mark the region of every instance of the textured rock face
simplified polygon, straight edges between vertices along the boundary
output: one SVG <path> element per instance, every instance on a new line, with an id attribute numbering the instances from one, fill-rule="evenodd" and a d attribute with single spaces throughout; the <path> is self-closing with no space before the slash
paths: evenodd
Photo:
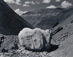
<path id="1" fill-rule="evenodd" d="M 24 47 L 30 50 L 40 50 L 46 47 L 47 48 L 51 47 L 50 46 L 50 35 L 51 31 L 49 30 L 42 30 L 38 28 L 33 29 L 25 28 L 21 31 L 20 30 L 19 36 L 18 34 L 20 45 L 22 46 L 26 46 Z"/>
<path id="2" fill-rule="evenodd" d="M 21 29 L 25 27 L 29 27 L 32 28 L 32 26 L 18 15 L 6 4 L 3 0 L 0 0 L 0 33 L 3 34 L 10 35 L 8 34 L 13 35 L 18 34 Z"/>

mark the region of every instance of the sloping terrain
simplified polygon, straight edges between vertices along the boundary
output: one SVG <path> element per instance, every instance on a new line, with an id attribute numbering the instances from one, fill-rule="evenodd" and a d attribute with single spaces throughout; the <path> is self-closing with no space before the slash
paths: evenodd
<path id="1" fill-rule="evenodd" d="M 59 26 L 63 26 L 69 24 L 69 23 L 73 23 L 72 21 L 73 21 L 73 13 L 69 17 L 66 18 L 66 20 L 63 21 L 64 21 L 54 28 L 54 29 L 58 28 Z M 72 11 L 73 12 L 73 11 Z"/>
<path id="2" fill-rule="evenodd" d="M 52 52 L 48 55 L 50 55 L 50 57 L 73 57 L 73 33 L 72 35 L 62 42 L 61 43 L 59 47 L 56 51 Z"/>
<path id="3" fill-rule="evenodd" d="M 53 35 L 52 39 L 53 41 L 51 42 L 55 42 L 51 44 L 58 44 L 58 45 L 67 38 L 73 34 L 73 23 L 69 23 L 71 24 L 63 25 L 63 29 L 54 35 Z"/>
<path id="4" fill-rule="evenodd" d="M 19 49 L 18 50 L 15 50 L 15 53 L 11 53 L 12 50 L 10 48 L 13 47 L 14 43 L 16 39 L 18 41 L 17 39 L 19 38 L 16 36 L 13 35 L 12 36 L 9 35 L 9 36 L 6 35 L 5 37 L 6 37 L 3 43 L 2 43 L 0 50 L 2 50 L 2 48 L 8 48 L 9 53 L 11 53 L 11 55 L 8 54 L 7 56 L 12 56 L 12 57 L 15 57 L 18 56 L 21 57 L 21 56 L 23 57 L 26 56 L 26 57 L 36 57 L 37 56 L 37 57 L 73 57 L 73 23 L 69 23 L 69 22 L 66 24 L 65 25 L 62 25 L 63 29 L 54 35 L 53 35 L 52 40 L 51 42 L 53 45 L 60 45 L 57 47 L 58 48 L 50 52 L 42 51 L 42 52 L 33 52 L 33 51 L 28 51 L 28 50 L 25 50 L 25 48 L 19 47 Z M 52 47 L 55 48 L 55 46 Z M 65 20 L 66 21 L 66 20 Z M 64 23 L 65 23 L 65 22 Z M 60 24 L 59 24 L 60 25 Z M 57 27 L 57 26 L 56 26 Z M 9 44 L 9 45 L 8 44 Z M 8 46 L 7 45 L 8 45 Z M 20 49 L 21 48 L 21 49 Z"/>
<path id="5" fill-rule="evenodd" d="M 22 28 L 27 27 L 33 28 L 31 25 L 18 15 L 6 4 L 3 0 L 0 0 L 0 33 L 5 34 L 14 34 L 12 35 L 18 34 L 18 33 Z"/>
<path id="6" fill-rule="evenodd" d="M 67 10 L 62 11 L 60 14 L 57 15 L 57 16 L 52 16 L 50 18 L 43 18 L 38 24 L 36 24 L 36 27 L 40 27 L 40 28 L 43 28 L 46 29 L 46 28 L 53 28 L 63 22 L 64 20 L 66 20 L 67 18 L 70 19 L 68 17 L 71 16 L 71 14 L 73 14 L 73 8 L 67 9 Z M 45 27 L 45 28 L 44 28 Z"/>
<path id="7" fill-rule="evenodd" d="M 44 57 L 45 54 L 45 57 L 73 57 L 73 6 L 72 8 L 66 9 L 61 9 L 64 11 L 61 11 L 58 15 L 54 16 L 52 16 L 50 17 L 45 15 L 45 18 L 43 18 L 40 20 L 38 21 L 37 19 L 37 23 L 36 21 L 34 26 L 37 27 L 44 28 L 45 29 L 49 27 L 52 27 L 52 31 L 53 29 L 54 31 L 58 29 L 60 27 L 64 28 L 52 36 L 51 43 L 54 45 L 59 45 L 59 47 L 54 51 L 49 52 L 51 53 L 45 52 L 44 53 L 42 52 L 41 52 L 37 55 L 40 57 Z M 30 23 L 29 20 L 30 22 L 30 18 L 28 21 L 27 17 L 26 18 L 29 23 Z M 42 55 L 42 56 L 39 55 L 42 53 Z M 29 15 L 24 14 L 27 16 L 28 16 Z M 32 52 L 31 54 L 33 54 Z M 30 14 L 31 14 L 31 13 L 30 12 Z M 57 23 L 58 22 L 60 23 Z M 53 28 L 53 26 L 54 26 L 54 27 Z M 37 53 L 36 52 L 36 54 L 37 54 Z"/>
<path id="8" fill-rule="evenodd" d="M 64 20 L 68 17 L 73 13 L 73 8 L 67 9 L 57 8 L 55 9 L 46 9 L 36 10 L 32 12 L 28 12 L 22 15 L 23 18 L 26 19 L 27 23 L 28 22 L 35 27 L 38 27 L 44 29 L 53 28 Z M 33 21 L 32 22 L 32 20 L 33 20 Z"/>
<path id="9" fill-rule="evenodd" d="M 44 9 L 36 10 L 29 12 L 26 13 L 21 16 L 28 22 L 35 27 L 36 27 L 38 23 L 40 23 L 43 19 L 49 19 L 51 22 L 50 18 L 50 17 L 54 17 L 52 18 L 51 19 L 52 19 L 63 11 L 63 9 L 60 8 L 56 9 Z M 44 22 L 45 25 L 46 21 L 49 22 L 47 20 L 45 21 Z M 56 17 L 59 18 L 61 17 Z M 33 20 L 33 21 L 32 22 L 32 20 Z M 48 24 L 49 24 L 50 23 L 48 23 Z"/>
<path id="10" fill-rule="evenodd" d="M 73 19 L 73 13 L 68 17 L 63 21 L 63 22 L 59 24 L 54 28 L 53 29 L 54 31 L 60 27 L 64 28 L 60 31 L 60 32 L 55 34 L 53 37 L 53 39 L 56 41 L 54 42 L 59 41 L 57 43 L 59 44 L 59 42 L 61 39 L 63 40 L 73 34 L 73 21 L 72 23 Z"/>
<path id="11" fill-rule="evenodd" d="M 5 56 L 10 56 L 14 57 L 17 56 L 22 57 L 20 56 L 25 57 L 23 56 L 30 57 L 37 57 L 35 56 L 40 57 L 73 57 L 73 24 L 71 23 L 69 24 L 68 24 L 65 26 L 63 26 L 63 30 L 59 31 L 58 33 L 54 35 L 52 40 L 53 42 L 51 43 L 55 45 L 59 45 L 59 47 L 57 49 L 50 52 L 43 51 L 41 52 L 36 52 L 25 50 L 26 49 L 21 47 L 21 50 L 19 46 L 19 49 L 14 51 L 16 53 L 12 53 L 11 51 L 13 51 L 9 48 L 13 47 L 15 40 L 17 40 L 18 42 L 17 38 L 18 40 L 18 37 L 13 35 L 11 36 L 4 36 L 6 37 L 3 43 L 2 44 L 1 48 L 0 49 L 1 52 L 2 48 L 7 48 L 9 52 L 10 53 L 11 53 L 11 55 L 7 55 Z M 55 48 L 55 46 L 52 47 Z"/>

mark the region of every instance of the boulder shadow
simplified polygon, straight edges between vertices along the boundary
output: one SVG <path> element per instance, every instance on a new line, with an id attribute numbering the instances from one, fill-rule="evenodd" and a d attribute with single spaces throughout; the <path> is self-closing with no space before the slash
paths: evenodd
<path id="1" fill-rule="evenodd" d="M 59 47 L 59 45 L 55 45 L 51 44 L 50 50 L 46 50 L 47 52 L 51 52 L 57 50 Z"/>
<path id="2" fill-rule="evenodd" d="M 51 52 L 57 50 L 59 47 L 59 45 L 54 45 L 52 43 L 50 48 L 46 48 L 46 47 L 40 50 L 36 49 L 38 50 L 34 50 L 27 48 L 26 49 L 26 50 L 36 52 L 45 52 L 43 51 L 47 52 Z"/>

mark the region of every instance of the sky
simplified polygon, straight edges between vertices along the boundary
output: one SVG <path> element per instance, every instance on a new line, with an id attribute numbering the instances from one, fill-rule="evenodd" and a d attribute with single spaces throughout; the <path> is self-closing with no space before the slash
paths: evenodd
<path id="1" fill-rule="evenodd" d="M 55 8 L 59 7 L 63 8 L 67 8 L 71 6 L 73 6 L 73 0 L 4 0 L 17 14 L 22 15 L 23 13 L 27 13 L 26 12 L 35 10 L 45 8 Z"/>

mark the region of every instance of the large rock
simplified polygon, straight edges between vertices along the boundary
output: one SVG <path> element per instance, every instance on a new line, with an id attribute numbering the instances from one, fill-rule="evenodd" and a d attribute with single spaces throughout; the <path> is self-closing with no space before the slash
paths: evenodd
<path id="1" fill-rule="evenodd" d="M 26 49 L 33 50 L 38 50 L 36 51 L 41 50 L 44 48 L 49 48 L 50 46 L 50 35 L 51 31 L 49 30 L 42 30 L 38 28 L 33 29 L 27 28 L 23 28 L 25 29 L 21 30 L 18 36 L 19 37 L 19 41 L 20 45 L 25 47 Z"/>

